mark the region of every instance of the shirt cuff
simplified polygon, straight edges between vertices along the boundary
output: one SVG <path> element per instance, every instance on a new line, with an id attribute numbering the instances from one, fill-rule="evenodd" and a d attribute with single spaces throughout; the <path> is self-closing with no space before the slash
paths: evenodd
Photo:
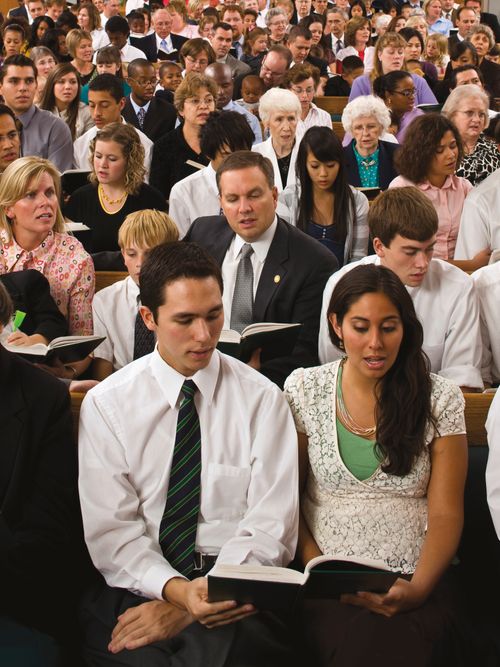
<path id="1" fill-rule="evenodd" d="M 171 579 L 177 577 L 186 578 L 169 565 L 167 561 L 164 562 L 166 563 L 153 565 L 145 574 L 142 580 L 141 592 L 143 596 L 152 599 L 156 599 L 163 600 L 163 590 L 167 582 Z"/>

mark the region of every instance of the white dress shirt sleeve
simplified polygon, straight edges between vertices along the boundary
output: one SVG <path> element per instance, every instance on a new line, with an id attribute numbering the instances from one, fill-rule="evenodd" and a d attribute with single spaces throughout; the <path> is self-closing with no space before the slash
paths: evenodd
<path id="1" fill-rule="evenodd" d="M 500 540 L 500 391 L 497 391 L 490 408 L 486 422 L 486 429 L 488 438 L 489 452 L 486 473 L 487 498 L 490 511 L 497 535 Z"/>
<path id="2" fill-rule="evenodd" d="M 454 258 L 458 260 L 471 259 L 480 251 L 488 247 L 494 250 L 492 235 L 490 226 L 491 222 L 490 211 L 483 198 L 476 196 L 473 191 L 465 200 L 464 202 L 460 224 L 455 251 Z"/>
<path id="3" fill-rule="evenodd" d="M 480 306 L 480 319 L 483 348 L 482 367 L 482 377 L 485 382 L 500 381 L 500 264 L 498 262 L 474 272 L 471 277 L 474 283 Z"/>
<path id="4" fill-rule="evenodd" d="M 186 234 L 192 222 L 189 209 L 189 201 L 186 196 L 188 194 L 183 190 L 182 181 L 178 181 L 171 189 L 169 200 L 169 215 L 175 223 L 179 231 L 179 238 L 182 239 Z"/>

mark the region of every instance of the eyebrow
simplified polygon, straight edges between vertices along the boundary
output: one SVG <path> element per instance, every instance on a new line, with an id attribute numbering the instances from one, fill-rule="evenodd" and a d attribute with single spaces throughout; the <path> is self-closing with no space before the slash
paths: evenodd
<path id="1" fill-rule="evenodd" d="M 367 322 L 371 321 L 367 318 L 364 318 L 360 316 L 352 316 L 354 317 L 350 317 L 351 321 L 358 321 Z M 384 317 L 382 321 L 395 320 L 400 320 L 400 319 L 399 315 L 390 315 L 385 317 Z"/>
<path id="2" fill-rule="evenodd" d="M 402 251 L 403 250 L 417 250 L 415 251 L 430 249 L 428 248 L 433 248 L 436 244 L 437 241 L 435 241 L 424 248 L 423 248 L 416 246 L 409 245 L 401 246 Z"/>
<path id="3" fill-rule="evenodd" d="M 187 312 L 181 312 L 175 314 L 174 317 L 178 318 L 187 317 L 204 316 L 199 313 Z M 208 311 L 207 315 L 209 315 L 216 312 L 222 311 L 223 307 L 223 306 L 222 302 L 220 304 L 214 307 L 209 311 Z"/>

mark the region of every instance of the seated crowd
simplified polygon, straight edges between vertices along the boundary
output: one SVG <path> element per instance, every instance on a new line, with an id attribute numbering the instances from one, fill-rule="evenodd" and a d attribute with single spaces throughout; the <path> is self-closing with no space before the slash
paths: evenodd
<path id="1" fill-rule="evenodd" d="M 17 667 L 118 666 L 312 667 L 498 664 L 500 649 L 476 634 L 454 561 L 463 529 L 467 452 L 463 394 L 495 391 L 500 382 L 500 67 L 500 26 L 495 15 L 482 11 L 481 0 L 405 2 L 358 0 L 250 0 L 216 5 L 198 0 L 171 0 L 168 5 L 120 0 L 24 0 L 0 25 L 0 369 L 3 445 L 0 456 L 0 562 L 6 575 L 0 614 L 0 663 Z M 236 600 L 209 601 L 207 576 L 216 564 L 302 568 L 323 553 L 333 558 L 375 561 L 398 577 L 386 593 L 358 591 L 333 599 L 304 599 L 285 612 Z M 500 398 L 495 394 L 486 424 L 490 450 L 486 479 L 491 516 L 500 539 Z M 239 361 L 217 347 L 224 329 L 244 337 L 248 326 L 261 323 L 294 325 L 272 344 L 262 339 Z M 92 353 L 68 359 L 62 350 L 29 349 L 68 336 L 97 338 Z M 71 422 L 71 401 L 84 394 L 78 429 Z"/>

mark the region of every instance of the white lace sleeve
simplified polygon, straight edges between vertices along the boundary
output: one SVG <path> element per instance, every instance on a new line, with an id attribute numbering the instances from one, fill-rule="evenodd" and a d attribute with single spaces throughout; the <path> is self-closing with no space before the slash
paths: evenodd
<path id="1" fill-rule="evenodd" d="M 305 407 L 304 394 L 304 368 L 299 368 L 292 372 L 292 373 L 286 380 L 284 386 L 284 395 L 289 404 L 294 418 L 297 431 L 301 433 L 306 433 L 306 429 L 304 423 L 304 411 Z"/>
<path id="2" fill-rule="evenodd" d="M 466 433 L 464 412 L 465 402 L 462 392 L 456 384 L 438 375 L 431 374 L 432 384 L 431 399 L 432 411 L 436 424 L 436 431 L 433 437 L 441 437 Z"/>

